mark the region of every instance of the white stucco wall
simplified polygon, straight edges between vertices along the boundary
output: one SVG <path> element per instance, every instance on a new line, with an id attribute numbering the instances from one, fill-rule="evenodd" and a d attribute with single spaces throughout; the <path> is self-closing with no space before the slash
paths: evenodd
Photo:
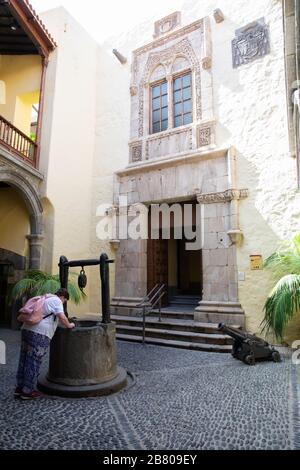
<path id="1" fill-rule="evenodd" d="M 71 259 L 84 259 L 89 257 L 91 225 L 91 187 L 95 137 L 96 58 L 97 44 L 88 34 L 62 7 L 40 15 L 58 44 L 56 51 L 51 55 L 47 73 L 45 96 L 45 110 L 43 120 L 41 159 L 41 170 L 46 176 L 42 191 L 42 196 L 47 199 L 47 207 L 51 206 L 55 209 L 52 218 L 51 227 L 46 235 L 46 245 L 52 244 L 52 272 L 58 272 L 57 264 L 60 256 L 64 255 Z M 70 314 L 89 310 L 88 302 L 79 309 L 75 309 Z"/>
<path id="2" fill-rule="evenodd" d="M 249 197 L 240 203 L 240 227 L 244 233 L 244 242 L 238 250 L 238 270 L 245 274 L 245 281 L 239 281 L 239 297 L 246 314 L 248 328 L 258 333 L 264 301 L 273 283 L 270 272 L 250 270 L 249 255 L 262 254 L 264 259 L 276 249 L 278 242 L 299 231 L 300 209 L 296 178 L 296 161 L 289 155 L 285 87 L 282 10 L 282 0 L 219 0 L 217 6 L 215 0 L 187 0 L 182 6 L 182 27 L 206 16 L 211 18 L 213 50 L 212 68 L 214 113 L 217 124 L 217 147 L 233 147 L 237 148 L 238 174 L 238 187 L 249 189 Z M 48 173 L 43 192 L 53 206 L 55 213 L 53 228 L 53 267 L 55 272 L 58 258 L 61 254 L 74 258 L 90 256 L 96 257 L 103 251 L 115 257 L 108 242 L 96 238 L 96 211 L 99 204 L 113 203 L 113 174 L 128 164 L 128 144 L 130 133 L 130 105 L 131 51 L 152 41 L 154 21 L 160 17 L 151 18 L 133 30 L 111 39 L 99 47 L 61 8 L 41 16 L 59 45 L 51 60 L 48 71 L 44 137 L 42 151 L 42 168 Z M 236 30 L 263 16 L 270 29 L 271 54 L 233 70 L 231 44 Z M 97 312 L 99 295 L 98 272 L 91 271 L 89 309 Z M 216 24 L 212 15 L 216 7 L 220 8 L 226 17 L 224 22 Z M 129 61 L 122 66 L 112 54 L 113 47 L 118 49 Z M 292 325 L 289 331 L 289 338 L 300 336 L 299 326 Z M 172 11 L 166 12 L 164 7 L 161 17 Z M 112 295 L 114 290 L 112 269 Z"/>
<path id="3" fill-rule="evenodd" d="M 262 310 L 267 294 L 274 283 L 268 271 L 251 271 L 249 256 L 253 254 L 262 254 L 264 259 L 275 250 L 279 241 L 289 237 L 299 230 L 300 195 L 297 191 L 296 172 L 296 161 L 289 155 L 287 124 L 284 61 L 284 45 L 282 15 L 282 2 L 278 0 L 234 0 L 219 0 L 218 4 L 208 0 L 200 2 L 189 0 L 182 5 L 182 25 L 187 25 L 207 15 L 211 18 L 213 50 L 213 63 L 211 71 L 213 78 L 214 112 L 217 123 L 217 147 L 236 146 L 238 159 L 238 187 L 249 189 L 249 198 L 241 202 L 240 225 L 245 237 L 242 245 L 238 250 L 238 269 L 245 274 L 245 281 L 239 282 L 239 297 L 246 314 L 248 328 L 258 333 L 262 316 Z M 160 18 L 151 18 L 147 22 L 130 32 L 106 42 L 100 57 L 104 74 L 98 74 L 98 83 L 104 85 L 105 96 L 99 98 L 103 117 L 97 120 L 96 158 L 101 158 L 101 168 L 94 167 L 94 184 L 93 194 L 94 206 L 111 196 L 112 172 L 128 164 L 129 109 L 130 63 L 122 66 L 111 54 L 111 49 L 116 48 L 131 61 L 131 51 L 152 41 L 153 21 Z M 232 61 L 231 43 L 236 30 L 263 16 L 270 29 L 271 54 L 233 70 Z M 222 10 L 225 16 L 224 22 L 217 25 L 212 16 L 216 6 Z M 289 331 L 289 338 L 299 336 L 299 330 L 294 324 Z"/>

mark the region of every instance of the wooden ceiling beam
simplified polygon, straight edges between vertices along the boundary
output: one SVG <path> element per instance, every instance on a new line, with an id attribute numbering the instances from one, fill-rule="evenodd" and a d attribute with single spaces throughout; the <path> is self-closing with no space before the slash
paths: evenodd
<path id="1" fill-rule="evenodd" d="M 32 13 L 29 9 L 26 2 L 18 0 L 3 0 L 3 2 L 7 7 L 13 16 L 17 21 L 32 41 L 37 49 L 40 55 L 46 59 L 47 59 L 51 51 L 55 48 L 55 44 L 51 40 L 43 29 L 37 18 L 34 17 Z"/>

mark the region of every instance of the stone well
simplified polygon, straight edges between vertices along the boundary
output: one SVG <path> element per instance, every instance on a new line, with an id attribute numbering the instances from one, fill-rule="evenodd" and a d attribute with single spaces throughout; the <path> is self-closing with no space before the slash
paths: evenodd
<path id="1" fill-rule="evenodd" d="M 71 319 L 77 326 L 73 329 L 68 329 L 59 325 L 51 342 L 50 351 L 50 361 L 48 373 L 38 381 L 38 388 L 47 394 L 65 397 L 93 397 L 112 394 L 126 387 L 131 376 L 124 369 L 117 366 L 116 329 L 115 324 L 110 320 L 109 264 L 112 262 L 104 252 L 99 259 L 69 261 L 65 256 L 61 256 L 59 264 L 61 288 L 68 288 L 69 267 L 81 267 L 81 273 L 78 279 L 79 288 L 85 287 L 87 280 L 82 274 L 85 266 L 100 266 L 100 271 L 102 303 L 100 309 L 103 315 L 86 316 L 84 320 Z M 64 304 L 65 312 L 68 317 L 66 304 Z"/>
<path id="2" fill-rule="evenodd" d="M 51 344 L 49 370 L 47 374 L 39 380 L 38 386 L 41 391 L 51 395 L 66 397 L 83 397 L 107 395 L 116 392 L 127 386 L 127 371 L 117 366 L 117 356 L 115 336 L 115 323 L 104 324 L 99 321 L 87 319 L 76 321 L 76 328 L 72 330 L 59 326 Z"/>

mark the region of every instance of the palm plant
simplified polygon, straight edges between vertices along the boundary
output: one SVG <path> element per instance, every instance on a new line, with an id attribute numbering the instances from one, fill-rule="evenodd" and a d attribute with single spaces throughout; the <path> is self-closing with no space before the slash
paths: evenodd
<path id="1" fill-rule="evenodd" d="M 273 271 L 274 275 L 280 279 L 271 292 L 264 306 L 264 318 L 262 324 L 262 331 L 269 333 L 271 330 L 275 335 L 277 339 L 282 339 L 285 326 L 291 321 L 295 314 L 299 313 L 300 309 L 300 233 L 289 242 L 284 243 L 280 249 L 269 257 L 265 262 L 265 266 Z"/>
<path id="2" fill-rule="evenodd" d="M 55 294 L 60 287 L 59 275 L 51 275 L 39 270 L 28 270 L 26 273 L 24 278 L 16 283 L 12 289 L 10 296 L 11 299 L 16 300 L 24 297 L 29 298 L 50 293 Z M 75 280 L 76 273 L 69 273 L 68 291 L 70 295 L 70 300 L 77 304 L 78 304 L 87 296 L 84 292 L 80 290 Z"/>

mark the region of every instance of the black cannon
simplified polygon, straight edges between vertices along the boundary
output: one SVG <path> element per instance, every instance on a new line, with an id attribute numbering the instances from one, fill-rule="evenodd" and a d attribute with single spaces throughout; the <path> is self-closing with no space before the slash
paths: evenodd
<path id="1" fill-rule="evenodd" d="M 234 342 L 232 350 L 232 355 L 233 357 L 242 361 L 248 365 L 255 365 L 256 360 L 271 360 L 275 362 L 280 362 L 281 358 L 279 352 L 272 346 L 267 342 L 260 338 L 256 336 L 232 327 L 227 326 L 221 322 L 217 328 L 224 333 L 230 336 L 234 339 Z"/>

